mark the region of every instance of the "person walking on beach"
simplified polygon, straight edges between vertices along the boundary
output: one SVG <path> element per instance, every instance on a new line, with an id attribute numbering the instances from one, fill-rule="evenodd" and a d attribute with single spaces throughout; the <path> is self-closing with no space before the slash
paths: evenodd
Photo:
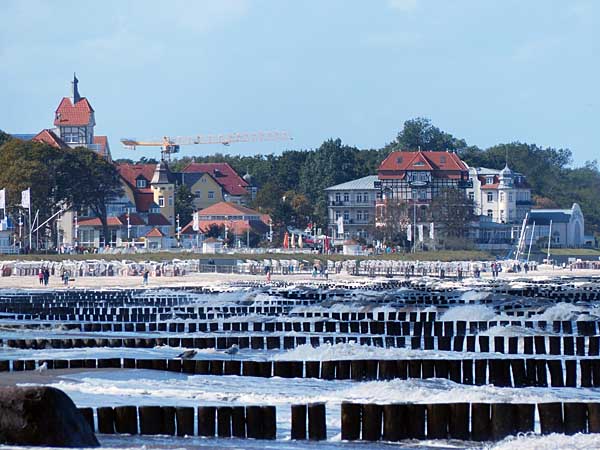
<path id="1" fill-rule="evenodd" d="M 143 285 L 148 285 L 149 274 L 149 270 L 147 269 L 145 269 L 143 273 Z"/>
<path id="2" fill-rule="evenodd" d="M 49 282 L 50 274 L 50 272 L 48 268 L 46 267 L 43 271 L 43 277 L 44 285 L 47 286 Z"/>
<path id="3" fill-rule="evenodd" d="M 39 271 L 38 276 L 39 284 L 42 285 L 44 284 L 44 270 L 42 267 Z"/>

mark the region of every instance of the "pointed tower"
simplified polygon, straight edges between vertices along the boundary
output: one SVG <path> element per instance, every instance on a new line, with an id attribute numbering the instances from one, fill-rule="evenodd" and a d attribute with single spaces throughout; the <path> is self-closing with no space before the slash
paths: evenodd
<path id="1" fill-rule="evenodd" d="M 73 105 L 74 105 L 80 101 L 81 99 L 78 89 L 78 80 L 75 73 L 74 72 L 73 80 L 71 83 L 71 100 Z"/>
<path id="2" fill-rule="evenodd" d="M 161 160 L 157 165 L 152 178 L 150 185 L 152 189 L 155 203 L 159 206 L 161 214 L 171 222 L 171 237 L 174 233 L 175 213 L 175 187 L 174 178 L 165 160 Z"/>

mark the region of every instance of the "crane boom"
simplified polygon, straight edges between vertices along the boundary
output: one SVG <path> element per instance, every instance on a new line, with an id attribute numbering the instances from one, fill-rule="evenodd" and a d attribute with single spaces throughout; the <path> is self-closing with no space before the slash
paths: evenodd
<path id="1" fill-rule="evenodd" d="M 199 135 L 191 137 L 170 137 L 166 136 L 161 140 L 139 140 L 131 138 L 123 138 L 121 141 L 125 148 L 134 150 L 139 146 L 152 146 L 161 147 L 161 154 L 164 159 L 170 159 L 170 154 L 179 152 L 180 145 L 188 145 L 219 144 L 228 145 L 232 143 L 253 142 L 280 141 L 286 141 L 292 139 L 286 131 L 270 131 L 264 132 L 237 133 L 233 133 L 209 135 Z"/>

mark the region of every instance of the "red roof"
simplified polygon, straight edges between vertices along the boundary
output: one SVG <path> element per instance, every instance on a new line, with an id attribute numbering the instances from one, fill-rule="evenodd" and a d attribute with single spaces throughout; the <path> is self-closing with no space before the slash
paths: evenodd
<path id="1" fill-rule="evenodd" d="M 207 232 L 213 224 L 219 227 L 227 227 L 229 232 L 238 235 L 244 234 L 249 230 L 254 230 L 259 233 L 266 232 L 268 229 L 265 223 L 261 221 L 251 220 L 199 220 L 199 224 L 200 232 Z M 182 228 L 181 234 L 193 234 L 197 233 L 193 229 L 193 221 Z"/>
<path id="2" fill-rule="evenodd" d="M 139 214 L 135 213 L 130 213 L 129 216 L 129 224 L 132 226 L 141 226 L 146 225 L 145 221 L 143 219 Z M 122 214 L 119 218 L 119 219 L 122 223 L 126 225 L 127 223 L 127 214 Z"/>
<path id="3" fill-rule="evenodd" d="M 156 166 L 155 164 L 124 164 L 117 164 L 117 169 L 121 177 L 129 186 L 133 191 L 137 211 L 142 212 L 148 212 L 154 203 L 154 195 L 150 185 Z M 137 180 L 142 176 L 146 181 L 146 188 L 137 188 Z"/>
<path id="4" fill-rule="evenodd" d="M 148 237 L 159 237 L 161 238 L 165 236 L 157 227 L 153 228 L 148 232 L 147 232 L 145 236 Z"/>
<path id="5" fill-rule="evenodd" d="M 53 131 L 48 129 L 44 129 L 39 133 L 31 139 L 32 141 L 41 142 L 49 145 L 58 149 L 66 149 L 70 147 L 57 135 Z"/>
<path id="6" fill-rule="evenodd" d="M 99 146 L 101 148 L 97 151 L 102 155 L 106 155 L 108 152 L 108 141 L 107 136 L 94 136 L 93 139 L 93 143 Z"/>
<path id="7" fill-rule="evenodd" d="M 244 206 L 229 202 L 219 202 L 204 209 L 199 212 L 199 217 L 202 218 L 202 216 L 232 216 L 249 215 L 264 216 L 260 212 Z"/>
<path id="8" fill-rule="evenodd" d="M 158 213 L 150 213 L 152 214 L 148 214 L 147 223 L 152 226 L 170 226 L 171 224 L 169 220 L 162 214 Z"/>
<path id="9" fill-rule="evenodd" d="M 86 98 L 81 98 L 74 106 L 69 97 L 64 97 L 60 103 L 55 113 L 54 126 L 82 126 L 90 124 L 94 110 Z"/>
<path id="10" fill-rule="evenodd" d="M 100 218 L 82 218 L 78 220 L 78 226 L 89 226 L 98 227 L 102 226 Z M 108 226 L 122 226 L 123 223 L 118 217 L 110 216 L 107 218 Z"/>
<path id="11" fill-rule="evenodd" d="M 193 162 L 186 166 L 183 170 L 184 173 L 209 173 L 222 187 L 228 194 L 238 196 L 248 195 L 247 187 L 250 185 L 241 177 L 237 173 L 228 163 L 197 163 Z"/>
<path id="12" fill-rule="evenodd" d="M 460 159 L 456 153 L 432 151 L 421 151 L 415 152 L 397 151 L 389 154 L 387 158 L 380 165 L 379 170 L 391 170 L 395 171 L 418 170 L 445 170 L 468 171 L 468 169 L 464 162 Z"/>

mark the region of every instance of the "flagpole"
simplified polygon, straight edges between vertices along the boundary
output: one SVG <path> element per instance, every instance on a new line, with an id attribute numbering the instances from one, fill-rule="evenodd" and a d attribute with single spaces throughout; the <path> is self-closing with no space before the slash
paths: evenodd
<path id="1" fill-rule="evenodd" d="M 30 204 L 28 209 L 29 225 L 29 251 L 33 250 L 32 249 L 32 237 L 31 210 L 31 204 Z"/>

